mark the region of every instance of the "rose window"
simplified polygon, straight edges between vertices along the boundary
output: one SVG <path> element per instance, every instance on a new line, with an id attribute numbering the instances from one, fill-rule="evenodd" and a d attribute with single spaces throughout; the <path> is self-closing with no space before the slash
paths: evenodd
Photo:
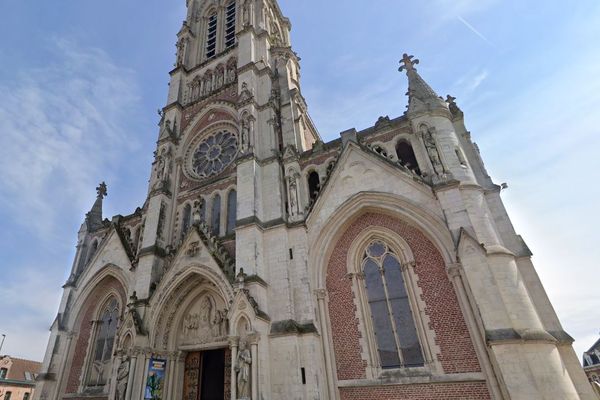
<path id="1" fill-rule="evenodd" d="M 192 164 L 193 171 L 200 177 L 204 178 L 213 176 L 220 173 L 233 162 L 238 150 L 238 145 L 236 136 L 228 131 L 219 131 L 219 132 L 203 140 L 198 146 L 193 155 Z"/>

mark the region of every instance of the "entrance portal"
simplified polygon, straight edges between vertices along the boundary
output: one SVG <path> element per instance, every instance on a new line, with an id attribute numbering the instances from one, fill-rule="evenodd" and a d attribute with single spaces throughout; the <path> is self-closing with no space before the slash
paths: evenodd
<path id="1" fill-rule="evenodd" d="M 184 389 L 184 400 L 230 400 L 230 394 L 231 358 L 229 349 L 218 349 L 214 350 L 188 353 L 185 364 Z"/>

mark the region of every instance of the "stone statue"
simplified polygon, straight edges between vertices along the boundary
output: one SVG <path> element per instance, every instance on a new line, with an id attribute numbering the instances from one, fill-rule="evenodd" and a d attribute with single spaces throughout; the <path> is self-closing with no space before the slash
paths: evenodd
<path id="1" fill-rule="evenodd" d="M 117 373 L 116 400 L 125 400 L 128 382 L 130 367 L 130 358 L 126 356 L 121 362 L 118 368 Z"/>
<path id="2" fill-rule="evenodd" d="M 250 23 L 250 0 L 245 0 L 242 7 L 242 23 L 244 27 L 248 26 Z"/>
<path id="3" fill-rule="evenodd" d="M 238 399 L 243 400 L 250 399 L 250 369 L 252 362 L 252 357 L 245 341 L 241 340 L 235 367 L 236 375 L 237 393 Z"/>
<path id="4" fill-rule="evenodd" d="M 296 176 L 292 175 L 291 174 L 288 178 L 289 202 L 290 214 L 291 216 L 295 216 L 297 212 L 298 201 Z"/>
<path id="5" fill-rule="evenodd" d="M 178 67 L 184 65 L 185 60 L 186 44 L 186 40 L 185 38 L 181 38 L 177 43 L 176 48 L 177 46 L 177 56 L 176 67 Z"/>
<path id="6" fill-rule="evenodd" d="M 441 161 L 441 159 L 432 130 L 425 126 L 421 126 L 421 134 L 429 157 L 431 161 L 436 174 L 443 175 L 445 171 Z"/>
<path id="7" fill-rule="evenodd" d="M 222 337 L 227 335 L 227 310 L 217 310 L 215 314 L 215 319 L 214 317 L 213 325 L 216 337 Z"/>

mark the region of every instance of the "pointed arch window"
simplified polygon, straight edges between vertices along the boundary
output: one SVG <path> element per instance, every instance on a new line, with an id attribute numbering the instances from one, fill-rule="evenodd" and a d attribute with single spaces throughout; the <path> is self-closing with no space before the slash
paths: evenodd
<path id="1" fill-rule="evenodd" d="M 424 358 L 415 323 L 404 278 L 400 261 L 387 244 L 379 240 L 375 240 L 370 243 L 363 256 L 362 267 L 366 292 L 379 359 L 382 369 L 405 367 L 420 367 L 424 365 Z"/>
<path id="2" fill-rule="evenodd" d="M 188 231 L 191 225 L 192 213 L 192 208 L 190 204 L 186 204 L 183 211 L 182 224 L 181 234 L 181 238 L 183 239 Z"/>
<path id="3" fill-rule="evenodd" d="M 221 207 L 221 196 L 218 194 L 214 196 L 212 205 L 211 226 L 211 231 L 214 236 L 219 236 L 220 234 Z"/>
<path id="4" fill-rule="evenodd" d="M 399 163 L 405 167 L 413 171 L 418 174 L 420 173 L 417 160 L 413 149 L 409 142 L 405 140 L 400 140 L 396 146 L 396 153 Z"/>
<path id="5" fill-rule="evenodd" d="M 206 50 L 205 54 L 207 59 L 213 58 L 216 54 L 217 39 L 218 19 L 216 12 L 210 14 L 207 20 Z"/>
<path id="6" fill-rule="evenodd" d="M 96 253 L 98 248 L 98 240 L 95 239 L 92 243 L 87 257 L 86 263 L 89 263 L 93 257 Z"/>
<path id="7" fill-rule="evenodd" d="M 312 171 L 308 176 L 309 197 L 311 201 L 314 201 L 318 195 L 318 194 L 320 190 L 320 179 L 319 175 L 317 171 Z"/>
<path id="8" fill-rule="evenodd" d="M 226 234 L 228 235 L 234 233 L 236 225 L 237 215 L 237 194 L 235 190 L 231 190 L 228 196 L 227 207 L 227 225 Z"/>
<path id="9" fill-rule="evenodd" d="M 106 301 L 105 305 L 101 308 L 99 320 L 95 321 L 94 327 L 95 331 L 92 352 L 92 356 L 88 375 L 87 386 L 103 386 L 107 384 L 110 373 L 110 362 L 112 358 L 114 344 L 118 325 L 119 315 L 119 304 L 114 296 Z"/>
<path id="10" fill-rule="evenodd" d="M 235 45 L 236 41 L 236 1 L 232 1 L 226 6 L 225 23 L 225 48 L 228 49 Z"/>

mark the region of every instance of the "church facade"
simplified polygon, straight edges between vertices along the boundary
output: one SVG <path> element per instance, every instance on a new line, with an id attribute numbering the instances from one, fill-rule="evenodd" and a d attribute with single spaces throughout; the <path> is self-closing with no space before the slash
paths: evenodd
<path id="1" fill-rule="evenodd" d="M 310 118 L 300 85 L 300 64 L 290 44 L 290 25 L 275 0 L 187 0 L 187 18 L 178 34 L 176 64 L 172 71 L 167 103 L 163 110 L 146 202 L 132 214 L 105 219 L 101 210 L 108 187 L 99 185 L 97 199 L 79 231 L 76 256 L 51 333 L 35 399 L 274 400 L 304 399 L 589 400 L 596 398 L 572 348 L 572 339 L 563 329 L 535 271 L 528 248 L 514 230 L 500 197 L 501 187 L 491 181 L 454 98 L 441 99 L 419 74 L 415 57 L 404 55 L 400 70 L 408 76 L 408 110 L 398 118 L 383 117 L 364 131 L 349 130 L 325 144 Z"/>

